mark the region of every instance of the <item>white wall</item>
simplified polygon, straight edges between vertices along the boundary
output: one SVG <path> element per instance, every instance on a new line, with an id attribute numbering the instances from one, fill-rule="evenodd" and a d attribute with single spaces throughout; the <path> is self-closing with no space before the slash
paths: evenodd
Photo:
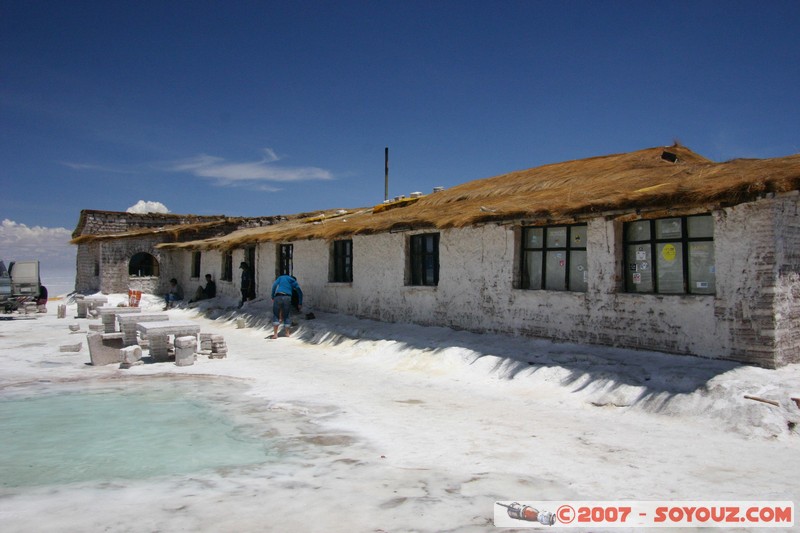
<path id="1" fill-rule="evenodd" d="M 477 331 L 489 331 L 538 336 L 570 341 L 630 346 L 683 353 L 696 353 L 711 357 L 723 356 L 727 349 L 714 320 L 714 296 L 667 296 L 626 294 L 620 292 L 621 279 L 617 224 L 597 219 L 588 225 L 589 291 L 585 293 L 513 289 L 517 262 L 515 231 L 511 226 L 486 225 L 481 227 L 440 231 L 440 274 L 438 287 L 405 286 L 406 243 L 411 233 L 353 237 L 353 283 L 328 283 L 329 244 L 322 241 L 295 242 L 294 255 L 295 271 L 309 302 L 319 309 L 388 321 L 447 326 Z"/>

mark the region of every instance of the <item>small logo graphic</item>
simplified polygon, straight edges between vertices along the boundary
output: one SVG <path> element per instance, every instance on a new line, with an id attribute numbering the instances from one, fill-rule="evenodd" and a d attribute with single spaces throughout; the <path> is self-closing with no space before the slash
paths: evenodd
<path id="1" fill-rule="evenodd" d="M 545 525 L 554 525 L 556 518 L 553 513 L 546 511 L 541 511 L 535 508 L 515 502 L 508 504 L 496 502 L 497 505 L 506 508 L 509 517 L 513 519 L 539 523 Z"/>

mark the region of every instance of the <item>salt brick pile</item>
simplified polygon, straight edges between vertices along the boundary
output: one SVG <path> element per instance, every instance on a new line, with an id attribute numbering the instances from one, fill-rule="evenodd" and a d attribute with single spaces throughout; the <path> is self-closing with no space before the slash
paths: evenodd
<path id="1" fill-rule="evenodd" d="M 217 358 L 221 359 L 227 357 L 227 348 L 226 343 L 222 335 L 211 335 L 211 353 L 209 357 L 213 359 Z"/>

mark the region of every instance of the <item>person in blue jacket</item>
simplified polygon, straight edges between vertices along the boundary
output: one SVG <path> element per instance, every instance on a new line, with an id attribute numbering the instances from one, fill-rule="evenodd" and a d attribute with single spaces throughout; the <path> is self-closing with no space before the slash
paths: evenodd
<path id="1" fill-rule="evenodd" d="M 290 327 L 291 323 L 290 316 L 292 293 L 296 292 L 298 300 L 298 312 L 302 306 L 303 300 L 303 294 L 301 289 L 294 276 L 286 275 L 281 275 L 275 281 L 272 286 L 271 294 L 273 301 L 273 325 L 274 331 L 271 339 L 277 339 L 279 326 L 282 320 L 284 327 L 285 337 L 290 337 Z"/>

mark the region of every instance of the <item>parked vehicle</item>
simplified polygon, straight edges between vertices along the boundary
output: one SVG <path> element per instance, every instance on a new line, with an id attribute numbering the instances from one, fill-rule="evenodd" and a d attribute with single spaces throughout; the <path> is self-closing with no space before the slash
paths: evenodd
<path id="1" fill-rule="evenodd" d="M 39 273 L 39 261 L 24 261 L 10 262 L 7 269 L 2 259 L 0 262 L 0 304 L 6 313 L 14 311 L 27 302 L 35 302 L 39 297 L 41 290 L 41 285 Z"/>

